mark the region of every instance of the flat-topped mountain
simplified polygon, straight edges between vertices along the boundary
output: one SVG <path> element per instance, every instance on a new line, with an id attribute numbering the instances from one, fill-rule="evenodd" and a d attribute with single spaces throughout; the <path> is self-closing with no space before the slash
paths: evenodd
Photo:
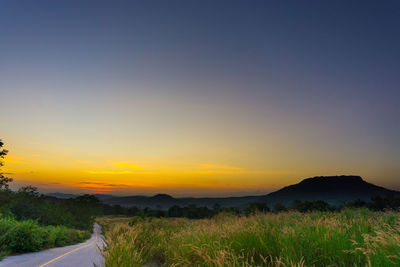
<path id="1" fill-rule="evenodd" d="M 400 195 L 400 192 L 388 189 L 366 182 L 359 176 L 323 176 L 304 179 L 300 183 L 288 186 L 264 196 L 264 199 L 269 205 L 277 203 L 290 204 L 295 200 L 323 200 L 333 205 L 337 205 L 356 200 L 358 199 L 366 201 L 370 201 L 371 197 L 393 195 Z"/>
<path id="2" fill-rule="evenodd" d="M 366 182 L 359 176 L 342 175 L 344 176 L 322 176 L 304 179 L 300 183 L 288 186 L 266 195 L 258 196 L 233 197 L 213 198 L 175 198 L 166 194 L 158 194 L 154 196 L 127 196 L 123 197 L 108 195 L 96 195 L 102 202 L 112 205 L 119 205 L 127 207 L 134 206 L 141 208 L 145 207 L 167 209 L 172 206 L 176 205 L 181 206 L 196 205 L 200 207 L 204 206 L 212 208 L 216 203 L 223 207 L 230 207 L 245 208 L 249 203 L 256 202 L 262 202 L 271 207 L 277 203 L 283 204 L 287 206 L 292 204 L 296 200 L 306 201 L 319 200 L 323 200 L 333 205 L 338 205 L 359 199 L 368 202 L 372 197 L 393 195 L 400 196 L 400 192 L 388 189 Z M 75 195 L 56 193 L 50 195 L 57 197 L 77 197 Z"/>

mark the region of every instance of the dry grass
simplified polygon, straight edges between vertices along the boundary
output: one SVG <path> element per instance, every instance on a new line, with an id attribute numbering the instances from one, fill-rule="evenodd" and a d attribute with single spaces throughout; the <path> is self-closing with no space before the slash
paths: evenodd
<path id="1" fill-rule="evenodd" d="M 322 212 L 305 214 L 290 212 L 275 214 L 260 214 L 249 217 L 238 217 L 225 214 L 221 214 L 211 219 L 194 220 L 182 219 L 120 219 L 106 218 L 99 221 L 102 225 L 106 225 L 106 239 L 108 246 L 104 253 L 107 266 L 142 266 L 148 263 L 154 263 L 165 266 L 400 266 L 400 227 L 398 213 L 389 212 L 385 213 L 372 212 L 367 210 L 346 210 L 339 213 Z"/>

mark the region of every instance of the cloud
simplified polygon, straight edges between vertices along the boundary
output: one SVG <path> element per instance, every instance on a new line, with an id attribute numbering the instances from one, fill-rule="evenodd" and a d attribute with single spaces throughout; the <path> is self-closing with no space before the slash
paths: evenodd
<path id="1" fill-rule="evenodd" d="M 100 182 L 77 182 L 77 184 L 90 184 L 101 185 L 105 183 Z"/>
<path id="2" fill-rule="evenodd" d="M 108 187 L 124 187 L 128 185 L 123 184 L 103 184 L 103 186 Z"/>
<path id="3" fill-rule="evenodd" d="M 116 184 L 100 182 L 95 182 L 88 181 L 84 182 L 78 182 L 75 184 L 90 186 L 91 188 L 94 187 L 98 188 L 109 187 L 126 187 L 129 185 L 125 184 Z"/>
<path id="4" fill-rule="evenodd" d="M 92 161 L 82 160 L 75 160 L 76 163 L 83 164 L 90 164 L 91 162 Z"/>
<path id="5" fill-rule="evenodd" d="M 94 174 L 109 174 L 114 175 L 127 174 L 134 173 L 131 171 L 86 171 L 87 173 Z"/>
<path id="6" fill-rule="evenodd" d="M 75 184 L 75 187 L 77 187 L 81 189 L 90 191 L 92 193 L 102 193 L 115 191 L 115 190 L 128 188 L 130 186 L 127 184 L 119 184 L 109 183 L 99 182 L 85 181 L 83 182 L 79 182 Z"/>
<path id="7" fill-rule="evenodd" d="M 290 171 L 276 171 L 248 170 L 243 168 L 240 168 L 236 169 L 213 169 L 203 170 L 185 171 L 181 173 L 194 174 L 215 175 L 221 174 L 222 175 L 267 175 L 271 176 L 271 175 L 275 176 L 284 175 L 291 175 L 296 174 L 296 172 Z"/>
<path id="8" fill-rule="evenodd" d="M 233 166 L 227 165 L 223 165 L 207 164 L 203 164 L 202 167 L 206 169 L 217 170 L 225 170 L 232 171 L 236 170 L 239 171 L 243 171 L 244 169 L 244 168 Z"/>
<path id="9" fill-rule="evenodd" d="M 141 166 L 128 163 L 120 162 L 114 162 L 113 164 L 116 166 L 120 167 L 124 167 L 129 168 L 137 169 L 141 168 Z"/>
<path id="10" fill-rule="evenodd" d="M 129 174 L 134 173 L 134 171 L 130 170 L 108 170 L 96 171 L 88 170 L 87 173 L 94 174 L 108 174 L 112 175 Z M 115 162 L 112 164 L 118 167 L 133 169 L 140 169 L 141 167 L 142 166 L 131 164 L 132 163 L 120 162 Z"/>

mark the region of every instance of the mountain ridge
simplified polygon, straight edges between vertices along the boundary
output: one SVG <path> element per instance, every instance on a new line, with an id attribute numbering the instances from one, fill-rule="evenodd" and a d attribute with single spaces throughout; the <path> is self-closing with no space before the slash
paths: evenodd
<path id="1" fill-rule="evenodd" d="M 281 203 L 286 205 L 295 200 L 309 201 L 316 200 L 323 200 L 333 205 L 338 205 L 359 199 L 367 202 L 371 200 L 371 197 L 377 196 L 400 195 L 400 192 L 384 188 L 365 181 L 360 176 L 352 175 L 342 175 L 340 176 L 318 176 L 304 179 L 296 184 L 290 185 L 264 196 L 264 200 L 269 204 Z"/>
<path id="2" fill-rule="evenodd" d="M 298 200 L 304 201 L 323 200 L 332 205 L 338 205 L 360 199 L 367 202 L 371 200 L 371 197 L 393 195 L 400 196 L 400 192 L 375 185 L 364 180 L 360 176 L 352 175 L 343 175 L 339 176 L 317 176 L 303 179 L 299 183 L 286 186 L 278 190 L 265 195 L 257 196 L 227 197 L 203 197 L 197 198 L 193 197 L 175 198 L 167 194 L 157 194 L 153 196 L 118 196 L 98 194 L 95 195 L 104 203 L 112 205 L 119 205 L 127 207 L 134 206 L 141 208 L 145 207 L 167 209 L 172 206 L 176 205 L 181 206 L 195 205 L 200 206 L 205 206 L 210 208 L 217 204 L 223 207 L 230 207 L 245 208 L 249 203 L 256 202 L 264 202 L 271 207 L 278 203 L 286 205 L 291 205 L 293 201 Z M 47 195 L 56 197 L 57 194 L 64 197 L 72 194 L 52 193 Z"/>

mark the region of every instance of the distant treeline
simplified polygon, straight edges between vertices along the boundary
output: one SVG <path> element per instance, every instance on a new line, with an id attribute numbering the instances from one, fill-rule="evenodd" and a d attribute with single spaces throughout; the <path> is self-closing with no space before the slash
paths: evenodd
<path id="1" fill-rule="evenodd" d="M 24 187 L 17 192 L 13 192 L 9 190 L 0 190 L 0 260 L 5 256 L 10 254 L 36 251 L 57 246 L 62 246 L 82 242 L 89 238 L 95 216 L 99 215 L 101 210 L 101 206 L 98 200 L 89 195 L 65 201 L 53 198 L 46 197 L 38 194 L 35 188 L 31 187 Z"/>
<path id="2" fill-rule="evenodd" d="M 379 196 L 372 198 L 370 202 L 358 200 L 339 206 L 334 206 L 322 200 L 310 201 L 294 201 L 289 207 L 279 203 L 270 208 L 266 203 L 249 203 L 245 209 L 239 209 L 235 207 L 222 207 L 216 204 L 211 208 L 192 205 L 181 207 L 176 205 L 171 207 L 167 210 L 146 208 L 142 209 L 135 207 L 123 207 L 119 205 L 111 205 L 103 203 L 93 195 L 83 195 L 75 198 L 63 199 L 42 195 L 37 192 L 36 188 L 29 186 L 22 188 L 16 192 L 5 190 L 0 190 L 0 213 L 2 217 L 12 217 L 19 221 L 28 220 L 35 220 L 41 225 L 52 225 L 57 226 L 62 225 L 71 228 L 86 230 L 91 230 L 95 217 L 105 215 L 116 215 L 150 217 L 183 217 L 193 219 L 210 218 L 222 212 L 235 214 L 248 215 L 260 212 L 280 212 L 292 210 L 301 212 L 324 211 L 339 211 L 345 208 L 367 208 L 374 211 L 395 210 L 400 210 L 400 198 L 392 196 L 382 197 Z"/>
<path id="3" fill-rule="evenodd" d="M 61 199 L 40 195 L 34 187 L 29 186 L 21 188 L 18 192 L 13 192 L 9 190 L 4 190 L 0 191 L 0 211 L 1 217 L 10 217 L 19 221 L 28 220 L 35 220 L 41 225 L 52 225 L 57 226 L 61 225 L 72 228 L 91 231 L 95 217 L 103 214 L 101 202 L 95 197 L 91 195 L 85 195 L 70 199 Z"/>
<path id="4" fill-rule="evenodd" d="M 183 217 L 193 219 L 211 218 L 213 216 L 222 212 L 240 215 L 248 215 L 260 212 L 272 212 L 297 211 L 303 213 L 317 211 L 340 211 L 347 208 L 367 208 L 374 211 L 396 210 L 400 210 L 400 198 L 392 196 L 383 197 L 378 196 L 371 199 L 371 202 L 367 202 L 360 200 L 353 201 L 339 206 L 335 206 L 321 200 L 309 201 L 304 201 L 296 200 L 290 206 L 286 206 L 280 203 L 275 204 L 271 210 L 266 203 L 251 203 L 243 210 L 233 207 L 226 208 L 216 204 L 211 209 L 206 207 L 198 207 L 195 205 L 190 205 L 185 207 L 181 207 L 176 205 L 171 207 L 167 210 L 146 208 L 142 209 L 135 207 L 130 207 L 126 208 L 119 205 L 113 205 L 103 204 L 103 215 L 110 215 L 138 216 L 143 217 Z"/>

